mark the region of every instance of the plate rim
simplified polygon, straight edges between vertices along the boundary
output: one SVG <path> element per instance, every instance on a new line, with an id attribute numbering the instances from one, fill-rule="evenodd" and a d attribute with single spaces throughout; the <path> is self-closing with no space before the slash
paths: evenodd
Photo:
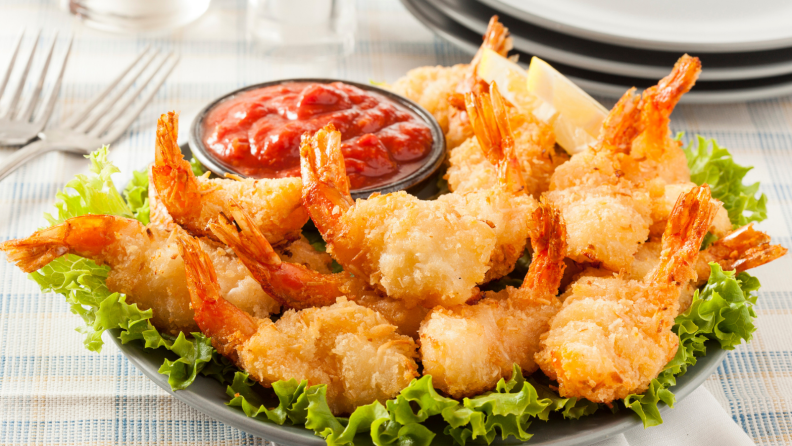
<path id="1" fill-rule="evenodd" d="M 173 391 L 168 384 L 167 376 L 158 373 L 159 366 L 168 355 L 163 349 L 149 350 L 144 348 L 141 341 L 137 339 L 124 345 L 118 337 L 121 329 L 110 329 L 107 334 L 125 358 L 140 372 L 168 394 L 208 417 L 248 433 L 285 446 L 324 446 L 326 441 L 303 426 L 280 425 L 246 416 L 241 409 L 226 406 L 227 398 L 217 401 L 202 395 L 200 391 L 208 386 L 225 388 L 226 384 L 222 384 L 212 378 L 198 375 L 194 383 L 186 389 Z M 533 438 L 527 442 L 522 442 L 511 437 L 505 441 L 498 439 L 493 445 L 507 444 L 514 446 L 578 446 L 594 443 L 642 426 L 640 419 L 625 410 L 619 419 L 609 425 L 583 431 L 581 435 L 574 435 L 563 438 L 551 438 L 545 441 L 537 441 Z M 686 374 L 678 378 L 677 385 L 672 388 L 676 397 L 676 402 L 681 401 L 702 385 L 722 363 L 728 353 L 714 341 L 707 341 L 708 354 L 698 358 L 697 364 L 689 367 Z M 673 409 L 661 402 L 658 405 L 662 414 Z M 449 437 L 439 436 L 440 444 L 450 444 Z M 576 423 L 581 420 L 554 420 L 563 423 Z M 600 416 L 611 417 L 607 412 L 600 412 Z M 538 424 L 540 430 L 549 424 Z M 532 433 L 538 433 L 538 429 L 532 429 Z"/>
<path id="2" fill-rule="evenodd" d="M 608 59 L 587 55 L 557 44 L 542 43 L 524 35 L 524 31 L 528 27 L 554 34 L 559 38 L 581 40 L 573 43 L 600 45 L 600 51 L 631 52 L 626 58 L 635 57 L 637 52 L 649 53 L 644 57 L 667 56 L 676 60 L 680 54 L 676 51 L 661 51 L 621 46 L 607 43 L 582 39 L 576 36 L 568 35 L 559 36 L 557 31 L 549 30 L 494 9 L 485 3 L 475 0 L 439 0 L 431 2 L 434 7 L 459 24 L 479 34 L 484 34 L 487 26 L 487 20 L 471 8 L 487 8 L 486 15 L 497 14 L 509 21 L 520 22 L 519 26 L 509 25 L 515 48 L 519 51 L 555 60 L 562 63 L 593 71 L 610 72 L 618 72 L 625 75 L 649 79 L 660 79 L 668 73 L 667 65 L 626 62 L 622 60 Z M 699 80 L 708 81 L 740 80 L 770 77 L 792 73 L 792 52 L 784 60 L 765 64 L 753 64 L 735 67 L 716 66 L 703 71 Z M 703 53 L 698 56 L 711 58 L 722 56 L 739 57 L 739 52 L 721 53 Z M 653 53 L 668 53 L 661 56 Z"/>
<path id="3" fill-rule="evenodd" d="M 666 41 L 627 36 L 601 32 L 591 29 L 583 28 L 549 17 L 523 10 L 500 0 L 477 0 L 497 10 L 531 23 L 547 28 L 556 30 L 560 32 L 596 41 L 636 48 L 672 51 L 687 51 L 722 52 L 768 50 L 792 46 L 792 36 L 779 39 L 773 39 L 745 42 L 708 43 L 704 42 L 689 43 L 670 40 Z"/>

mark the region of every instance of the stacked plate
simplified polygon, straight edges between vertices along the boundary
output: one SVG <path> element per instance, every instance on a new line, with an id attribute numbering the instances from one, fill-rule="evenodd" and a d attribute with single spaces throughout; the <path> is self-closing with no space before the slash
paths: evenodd
<path id="1" fill-rule="evenodd" d="M 703 65 L 703 72 L 693 91 L 683 97 L 683 101 L 701 103 L 731 102 L 771 98 L 792 93 L 792 0 L 720 0 L 670 0 L 647 2 L 628 0 L 555 0 L 551 2 L 544 0 L 401 0 L 411 13 L 440 36 L 473 53 L 480 45 L 490 17 L 496 14 L 510 31 L 522 63 L 528 63 L 532 55 L 544 59 L 591 94 L 616 98 L 630 87 L 648 87 L 667 74 L 677 59 L 684 53 L 699 57 Z"/>

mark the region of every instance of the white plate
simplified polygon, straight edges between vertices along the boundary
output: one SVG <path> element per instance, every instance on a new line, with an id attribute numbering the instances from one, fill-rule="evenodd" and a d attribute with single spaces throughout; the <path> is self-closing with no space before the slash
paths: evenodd
<path id="1" fill-rule="evenodd" d="M 772 98 L 792 94 L 792 75 L 787 75 L 777 79 L 773 78 L 742 81 L 710 82 L 699 82 L 690 93 L 683 96 L 681 103 L 729 103 Z M 457 23 L 430 4 L 421 0 L 400 0 L 415 17 L 439 36 L 458 46 L 471 54 L 475 53 L 481 43 L 481 35 Z M 645 79 L 607 74 L 565 66 L 553 60 L 547 60 L 574 82 L 590 94 L 618 99 L 627 89 L 633 86 L 648 86 L 655 82 Z M 521 59 L 523 64 L 531 58 L 523 53 Z"/>
<path id="2" fill-rule="evenodd" d="M 591 0 L 480 0 L 496 9 L 529 22 L 561 32 L 585 38 L 619 45 L 662 50 L 722 52 L 761 50 L 792 46 L 792 2 L 788 0 Z"/>
<path id="3" fill-rule="evenodd" d="M 510 29 L 516 50 L 584 69 L 656 80 L 662 78 L 679 57 L 680 53 L 624 47 L 583 39 L 543 28 L 506 15 L 476 0 L 434 0 L 431 5 L 455 21 L 479 34 L 485 33 L 489 17 L 500 14 L 500 21 Z M 692 53 L 700 58 L 704 67 L 700 81 L 740 80 L 775 76 L 792 73 L 792 48 L 744 53 Z"/>

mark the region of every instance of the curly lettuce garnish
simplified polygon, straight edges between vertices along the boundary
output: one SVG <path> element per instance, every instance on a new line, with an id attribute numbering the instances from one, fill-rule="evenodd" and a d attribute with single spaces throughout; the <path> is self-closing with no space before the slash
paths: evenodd
<path id="1" fill-rule="evenodd" d="M 740 227 L 752 222 L 758 222 L 767 218 L 767 197 L 763 194 L 758 194 L 759 182 L 749 185 L 743 184 L 743 179 L 753 167 L 744 167 L 735 163 L 732 156 L 727 149 L 719 146 L 714 139 L 707 139 L 698 135 L 697 140 L 697 148 L 693 147 L 693 141 L 684 149 L 691 175 L 691 180 L 698 185 L 706 183 L 710 185 L 712 196 L 723 203 L 731 221 L 735 227 Z"/>

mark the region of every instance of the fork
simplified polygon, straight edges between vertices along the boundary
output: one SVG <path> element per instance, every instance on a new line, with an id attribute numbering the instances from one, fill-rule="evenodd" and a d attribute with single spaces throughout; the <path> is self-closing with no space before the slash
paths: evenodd
<path id="1" fill-rule="evenodd" d="M 172 52 L 160 57 L 153 70 L 142 79 L 138 80 L 159 54 L 159 50 L 151 51 L 148 46 L 138 57 L 101 92 L 80 110 L 54 129 L 38 132 L 39 140 L 30 143 L 2 161 L 0 169 L 0 181 L 26 162 L 47 152 L 58 151 L 86 155 L 105 144 L 113 143 L 122 135 L 152 99 L 178 62 L 179 57 Z M 158 73 L 160 76 L 148 93 L 132 107 L 134 101 Z M 130 72 L 134 72 L 124 83 L 111 94 L 114 89 Z M 134 90 L 127 94 L 134 85 Z"/>
<path id="2" fill-rule="evenodd" d="M 56 81 L 48 98 L 45 102 L 39 116 L 33 119 L 33 113 L 37 104 L 42 97 L 41 92 L 52 57 L 57 40 L 57 32 L 54 36 L 34 89 L 25 105 L 17 110 L 17 106 L 21 96 L 41 35 L 40 29 L 34 40 L 33 45 L 22 72 L 21 76 L 13 93 L 8 107 L 4 113 L 0 114 L 0 145 L 23 145 L 35 138 L 44 127 L 52 112 L 57 98 L 62 78 L 70 52 L 73 38 L 69 39 L 68 47 L 59 70 Z M 20 34 L 15 45 L 9 65 L 0 83 L 0 97 L 2 97 L 9 80 L 17 58 L 25 32 L 24 29 Z"/>

